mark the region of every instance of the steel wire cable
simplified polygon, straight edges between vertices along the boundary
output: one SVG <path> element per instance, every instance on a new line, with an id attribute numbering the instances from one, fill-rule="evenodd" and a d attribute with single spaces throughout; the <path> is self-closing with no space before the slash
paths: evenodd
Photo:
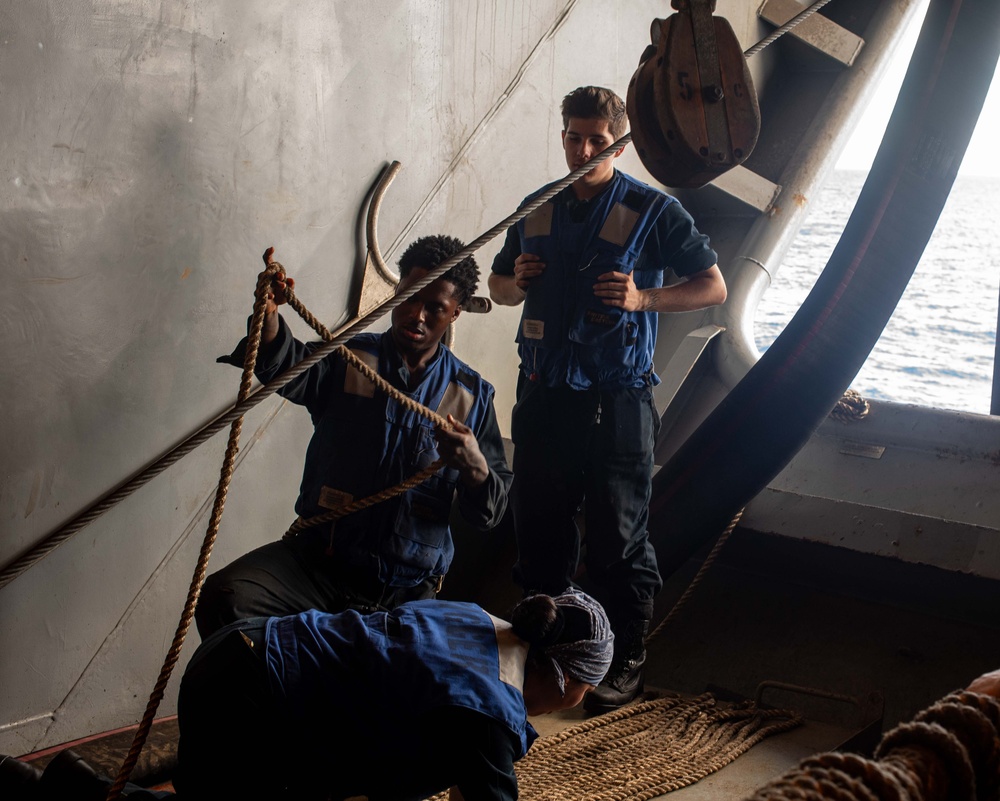
<path id="1" fill-rule="evenodd" d="M 332 334 L 332 339 L 321 345 L 302 361 L 243 399 L 200 429 L 132 478 L 93 504 L 0 571 L 0 588 L 4 587 L 60 545 L 216 434 L 303 373 L 353 336 L 415 294 L 498 235 L 525 217 L 560 191 L 593 169 L 631 141 L 631 134 L 627 133 L 584 165 L 566 176 L 540 195 L 479 236 L 460 251 L 447 259 L 413 284 L 406 295 L 394 295 L 363 316 L 343 325 Z"/>
<path id="2" fill-rule="evenodd" d="M 341 327 L 330 341 L 304 360 L 253 393 L 191 435 L 144 469 L 93 504 L 0 570 L 0 590 L 60 545 L 226 427 L 295 378 L 353 335 L 397 306 L 404 298 L 393 296 L 362 317 Z M 457 254 L 447 260 L 414 285 L 411 292 L 415 293 L 521 219 L 577 179 L 610 157 L 615 151 L 632 141 L 629 132 L 577 170 L 571 173 L 537 198 L 481 235 Z M 827 4 L 831 0 L 817 0 L 814 4 L 797 15 L 743 53 L 748 58 L 760 52 Z"/>

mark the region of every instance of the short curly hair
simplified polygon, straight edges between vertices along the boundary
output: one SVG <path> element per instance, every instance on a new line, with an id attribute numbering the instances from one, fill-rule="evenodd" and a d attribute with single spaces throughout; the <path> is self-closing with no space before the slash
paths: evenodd
<path id="1" fill-rule="evenodd" d="M 398 264 L 401 277 L 405 279 L 414 268 L 433 269 L 465 248 L 465 244 L 457 238 L 445 235 L 429 235 L 414 240 L 404 251 L 399 259 Z M 473 257 L 468 256 L 439 277 L 455 285 L 455 295 L 461 307 L 474 295 L 478 286 L 479 268 Z"/>
<path id="2" fill-rule="evenodd" d="M 574 90 L 564 97 L 561 106 L 564 130 L 568 129 L 569 119 L 573 117 L 583 119 L 602 119 L 607 121 L 609 133 L 617 140 L 625 133 L 628 123 L 625 103 L 616 93 L 607 88 L 595 86 L 584 86 Z"/>

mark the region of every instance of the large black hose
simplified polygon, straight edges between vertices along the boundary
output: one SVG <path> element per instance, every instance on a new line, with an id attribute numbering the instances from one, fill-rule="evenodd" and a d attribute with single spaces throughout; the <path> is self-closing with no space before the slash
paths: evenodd
<path id="1" fill-rule="evenodd" d="M 1000 3 L 995 0 L 932 0 L 883 141 L 847 226 L 822 275 L 798 312 L 764 355 L 654 477 L 649 527 L 664 578 L 672 574 L 710 539 L 723 531 L 731 519 L 786 466 L 834 407 L 867 358 L 897 304 L 923 252 L 950 191 L 988 90 L 1000 50 Z"/>

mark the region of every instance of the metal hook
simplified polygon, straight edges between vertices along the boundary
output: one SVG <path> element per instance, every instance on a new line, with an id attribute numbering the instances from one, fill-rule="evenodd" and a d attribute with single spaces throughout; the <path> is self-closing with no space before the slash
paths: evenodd
<path id="1" fill-rule="evenodd" d="M 401 162 L 393 161 L 384 170 L 374 191 L 367 215 L 366 233 L 368 256 L 382 277 L 394 285 L 398 285 L 401 277 L 388 267 L 383 260 L 377 238 L 377 227 L 378 215 L 382 200 L 387 189 L 401 168 Z"/>
<path id="2" fill-rule="evenodd" d="M 362 316 L 390 296 L 400 281 L 400 276 L 390 269 L 385 263 L 378 243 L 377 228 L 379 212 L 382 200 L 389 186 L 401 168 L 400 162 L 394 160 L 383 171 L 374 189 L 369 203 L 366 221 L 366 245 L 367 249 L 360 296 L 356 308 L 356 316 Z"/>
<path id="3" fill-rule="evenodd" d="M 400 162 L 392 161 L 384 170 L 374 189 L 367 213 L 366 227 L 367 252 L 359 310 L 359 315 L 367 308 L 375 306 L 385 298 L 386 292 L 379 294 L 369 278 L 373 266 L 378 275 L 394 289 L 402 278 L 384 262 L 378 242 L 377 230 L 378 216 L 382 200 L 389 186 L 401 168 Z M 488 298 L 478 296 L 469 299 L 465 306 L 465 310 L 474 313 L 485 313 L 491 311 L 492 303 Z M 455 327 L 453 322 L 449 327 L 443 341 L 449 348 L 454 345 Z M 378 295 L 367 305 L 366 300 L 374 295 Z"/>

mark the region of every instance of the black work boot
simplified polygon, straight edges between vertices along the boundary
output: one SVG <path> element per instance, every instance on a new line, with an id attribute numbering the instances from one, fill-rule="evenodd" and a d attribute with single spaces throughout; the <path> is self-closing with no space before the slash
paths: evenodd
<path id="1" fill-rule="evenodd" d="M 10 756 L 0 754 L 0 797 L 8 801 L 34 801 L 39 798 L 38 786 L 42 773 L 37 767 Z"/>
<path id="2" fill-rule="evenodd" d="M 110 778 L 99 773 L 81 756 L 71 749 L 65 749 L 55 756 L 44 770 L 39 781 L 40 798 L 44 801 L 104 801 L 112 782 Z"/>
<path id="3" fill-rule="evenodd" d="M 585 696 L 583 704 L 585 711 L 598 714 L 614 710 L 628 703 L 637 697 L 644 690 L 643 669 L 646 658 L 644 641 L 649 629 L 649 620 L 632 620 L 618 635 L 616 631 L 615 653 L 607 675 L 597 688 Z"/>

